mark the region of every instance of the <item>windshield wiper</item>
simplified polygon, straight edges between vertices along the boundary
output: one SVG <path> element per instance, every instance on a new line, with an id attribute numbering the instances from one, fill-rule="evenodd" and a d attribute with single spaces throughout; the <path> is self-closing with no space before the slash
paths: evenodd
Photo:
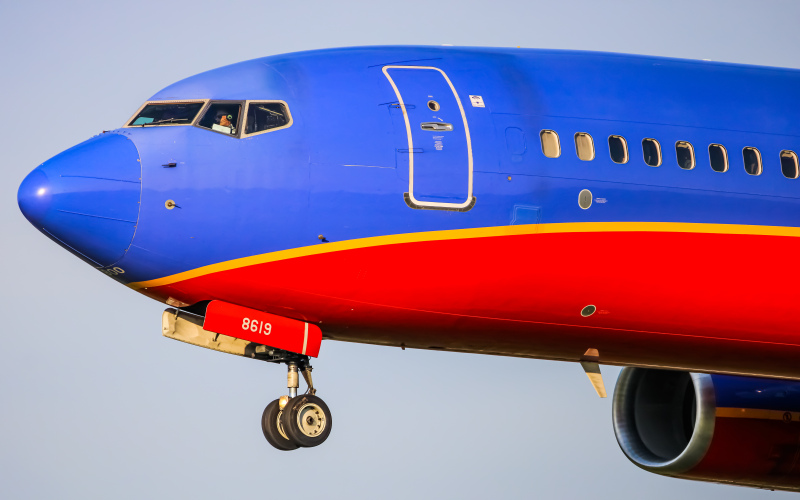
<path id="1" fill-rule="evenodd" d="M 165 123 L 169 123 L 179 121 L 189 121 L 189 119 L 187 118 L 168 118 L 170 119 L 165 119 L 141 124 L 142 127 L 149 125 L 155 125 Z"/>
<path id="2" fill-rule="evenodd" d="M 282 117 L 285 116 L 281 113 L 274 111 L 262 106 L 259 106 L 258 109 L 264 111 L 273 116 Z"/>

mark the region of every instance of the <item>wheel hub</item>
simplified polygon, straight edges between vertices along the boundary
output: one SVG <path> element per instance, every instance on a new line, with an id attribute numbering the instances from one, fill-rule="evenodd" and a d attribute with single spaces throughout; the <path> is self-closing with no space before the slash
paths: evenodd
<path id="1" fill-rule="evenodd" d="M 327 422 L 323 411 L 318 405 L 311 403 L 307 403 L 298 410 L 297 416 L 298 428 L 303 434 L 309 437 L 315 437 L 321 434 L 325 429 Z"/>

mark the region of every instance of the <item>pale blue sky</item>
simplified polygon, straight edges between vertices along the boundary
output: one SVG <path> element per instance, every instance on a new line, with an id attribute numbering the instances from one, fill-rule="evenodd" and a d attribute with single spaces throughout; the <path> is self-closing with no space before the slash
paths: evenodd
<path id="1" fill-rule="evenodd" d="M 382 44 L 438 44 L 602 50 L 800 68 L 800 4 L 796 1 L 451 1 L 260 1 L 14 2 L 0 1 L 0 95 L 5 103 L 0 121 L 0 256 L 2 339 L 0 343 L 0 498 L 286 498 L 291 494 L 315 498 L 702 498 L 789 498 L 786 494 L 673 480 L 647 473 L 630 464 L 618 448 L 611 429 L 610 400 L 597 399 L 579 366 L 552 362 L 409 350 L 326 342 L 315 366 L 315 380 L 334 415 L 334 431 L 323 447 L 287 453 L 275 452 L 262 438 L 259 421 L 264 405 L 285 391 L 285 368 L 196 348 L 160 337 L 160 315 L 164 306 L 126 289 L 57 247 L 29 225 L 16 208 L 16 188 L 27 173 L 49 157 L 105 129 L 117 128 L 147 97 L 176 80 L 222 65 L 271 54 L 327 47 Z M 607 386 L 612 387 L 619 370 L 604 366 Z"/>

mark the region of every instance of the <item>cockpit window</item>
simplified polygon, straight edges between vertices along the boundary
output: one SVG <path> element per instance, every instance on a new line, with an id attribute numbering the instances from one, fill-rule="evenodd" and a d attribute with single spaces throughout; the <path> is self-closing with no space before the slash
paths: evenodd
<path id="1" fill-rule="evenodd" d="M 240 102 L 212 102 L 209 106 L 197 125 L 202 128 L 204 128 L 228 135 L 236 135 L 239 129 L 239 123 L 242 105 Z"/>
<path id="2" fill-rule="evenodd" d="M 252 102 L 248 102 L 246 125 L 245 126 L 245 134 L 253 134 L 273 129 L 288 126 L 290 119 L 286 105 L 279 102 Z"/>
<path id="3" fill-rule="evenodd" d="M 148 104 L 129 122 L 128 126 L 145 126 L 168 125 L 190 125 L 205 103 L 201 101 L 199 102 L 181 102 L 159 103 Z"/>

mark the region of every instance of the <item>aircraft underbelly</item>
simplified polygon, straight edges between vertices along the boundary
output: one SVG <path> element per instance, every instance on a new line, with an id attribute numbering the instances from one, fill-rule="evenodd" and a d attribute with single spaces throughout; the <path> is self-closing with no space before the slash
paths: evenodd
<path id="1" fill-rule="evenodd" d="M 669 231 L 618 231 L 547 232 L 556 228 L 543 226 L 539 232 L 510 234 L 427 241 L 412 241 L 327 252 L 233 268 L 150 289 L 147 293 L 175 297 L 188 302 L 213 298 L 308 321 L 319 322 L 328 338 L 378 344 L 575 360 L 588 348 L 600 348 L 606 362 L 692 368 L 717 358 L 721 371 L 773 373 L 800 378 L 800 369 L 787 361 L 787 350 L 800 350 L 800 338 L 786 326 L 792 324 L 792 296 L 786 289 L 787 272 L 776 260 L 759 262 L 758 268 L 744 268 L 740 257 L 757 251 L 778 256 L 798 251 L 795 237 L 752 234 L 722 234 Z M 740 253 L 723 255 L 719 248 L 738 248 Z"/>

